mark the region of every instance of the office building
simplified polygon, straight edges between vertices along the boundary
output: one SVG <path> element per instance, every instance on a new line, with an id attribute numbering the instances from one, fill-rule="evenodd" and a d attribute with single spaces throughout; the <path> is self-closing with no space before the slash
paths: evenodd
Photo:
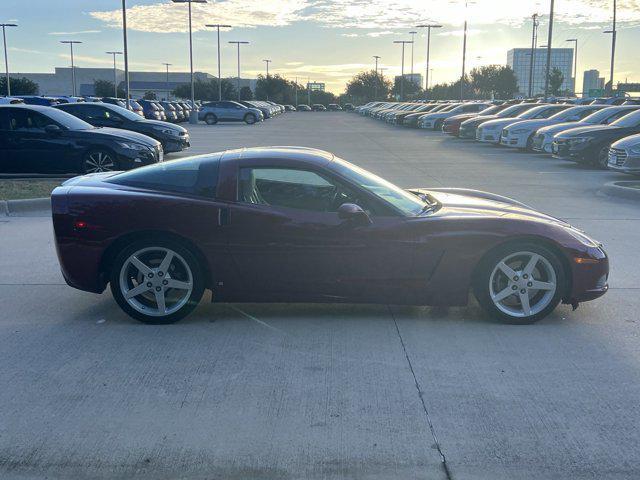
<path id="1" fill-rule="evenodd" d="M 529 93 L 529 84 L 531 60 L 531 48 L 516 48 L 508 51 L 507 56 L 507 65 L 512 68 L 518 81 L 519 95 L 526 97 Z M 564 79 L 561 89 L 563 91 L 574 92 L 573 69 L 573 57 L 574 51 L 570 48 L 551 48 L 551 71 L 556 67 L 562 72 Z M 547 64 L 547 48 L 536 48 L 534 51 L 532 95 L 544 95 L 546 70 Z"/>
<path id="2" fill-rule="evenodd" d="M 590 93 L 588 92 L 595 90 L 604 90 L 605 83 L 605 79 L 601 77 L 599 71 L 595 69 L 584 71 L 583 80 L 582 97 L 589 97 Z"/>

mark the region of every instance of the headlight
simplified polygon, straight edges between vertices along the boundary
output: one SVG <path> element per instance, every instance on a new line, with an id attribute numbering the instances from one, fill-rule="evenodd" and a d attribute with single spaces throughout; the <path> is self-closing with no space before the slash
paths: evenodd
<path id="1" fill-rule="evenodd" d="M 601 243 L 594 240 L 579 230 L 573 227 L 567 229 L 568 233 L 580 242 L 586 246 L 593 247 L 598 247 Z"/>
<path id="2" fill-rule="evenodd" d="M 163 127 L 154 127 L 154 130 L 158 132 L 162 133 L 166 135 L 178 137 L 180 132 L 174 129 Z"/>
<path id="3" fill-rule="evenodd" d="M 139 151 L 145 151 L 149 149 L 144 145 L 135 143 L 127 142 L 117 142 L 118 145 L 125 149 L 129 149 Z"/>
<path id="4" fill-rule="evenodd" d="M 499 128 L 499 126 L 497 125 L 490 125 L 486 126 L 483 126 L 482 129 L 485 130 L 495 130 Z"/>
<path id="5" fill-rule="evenodd" d="M 525 128 L 522 128 L 514 130 L 510 133 L 515 134 L 523 134 L 528 132 L 529 130 Z"/>

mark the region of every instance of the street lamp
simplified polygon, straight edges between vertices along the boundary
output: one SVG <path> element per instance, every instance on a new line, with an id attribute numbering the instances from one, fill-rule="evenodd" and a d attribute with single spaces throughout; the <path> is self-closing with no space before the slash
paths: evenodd
<path id="1" fill-rule="evenodd" d="M 269 98 L 268 94 L 269 86 L 268 82 L 269 76 L 269 63 L 271 63 L 273 61 L 269 59 L 263 59 L 263 63 L 264 61 L 266 64 L 266 78 L 267 82 L 266 89 L 266 99 L 268 102 Z"/>
<path id="2" fill-rule="evenodd" d="M 613 92 L 614 71 L 615 59 L 615 55 L 617 35 L 616 19 L 617 11 L 617 1 L 613 0 L 613 17 L 612 30 L 606 31 L 603 33 L 612 34 L 611 58 L 610 69 L 610 74 L 609 91 L 608 93 L 612 94 Z"/>
<path id="3" fill-rule="evenodd" d="M 61 41 L 60 43 L 66 44 L 70 44 L 71 59 L 72 81 L 72 96 L 76 96 L 76 90 L 75 69 L 74 62 L 73 45 L 76 44 L 80 44 L 83 42 L 79 41 Z"/>
<path id="4" fill-rule="evenodd" d="M 217 56 L 218 60 L 217 64 L 218 68 L 218 91 L 219 101 L 223 100 L 222 99 L 222 95 L 221 72 L 221 56 L 220 33 L 220 28 L 231 28 L 231 25 L 221 24 L 207 24 L 206 27 L 217 28 Z"/>
<path id="5" fill-rule="evenodd" d="M 376 77 L 374 85 L 374 100 L 378 99 L 377 98 L 378 82 L 378 62 L 381 57 L 382 56 L 374 55 L 373 57 L 375 60 L 375 75 Z"/>
<path id="6" fill-rule="evenodd" d="M 123 29 L 124 60 L 125 76 L 125 92 L 126 100 L 125 105 L 127 109 L 132 109 L 129 101 L 130 97 L 130 87 L 129 74 L 128 53 L 127 31 L 126 14 L 126 0 L 122 0 L 122 7 Z"/>
<path id="7" fill-rule="evenodd" d="M 404 101 L 404 59 L 405 45 L 408 44 L 413 44 L 413 42 L 411 41 L 407 41 L 401 40 L 403 41 L 395 41 L 392 43 L 398 44 L 402 44 L 401 70 L 400 89 L 400 101 Z"/>
<path id="8" fill-rule="evenodd" d="M 466 60 L 467 38 L 468 28 L 467 9 L 469 3 L 475 3 L 475 1 L 469 2 L 469 0 L 465 0 L 465 14 L 464 29 L 463 48 L 462 69 L 462 73 L 460 83 L 460 100 L 462 101 L 464 98 L 465 74 Z"/>
<path id="9" fill-rule="evenodd" d="M 193 60 L 193 52 L 192 29 L 192 3 L 207 3 L 207 0 L 172 0 L 173 3 L 188 3 L 189 31 L 189 41 L 190 63 L 190 72 L 191 94 L 191 107 L 189 123 L 194 124 L 198 124 L 198 113 L 195 108 L 195 90 L 194 83 Z"/>
<path id="10" fill-rule="evenodd" d="M 6 32 L 5 34 L 6 27 L 17 27 L 17 24 L 9 23 L 0 24 L 2 28 L 3 33 L 4 51 L 5 60 L 6 74 L 6 84 L 7 96 L 10 96 L 10 81 L 8 61 L 7 47 L 6 36 Z"/>
<path id="11" fill-rule="evenodd" d="M 243 44 L 248 44 L 251 42 L 245 41 L 230 41 L 227 43 L 232 44 L 236 44 L 237 46 L 237 88 L 238 92 L 237 93 L 239 102 L 241 100 L 240 91 L 240 45 Z"/>
<path id="12" fill-rule="evenodd" d="M 113 56 L 113 63 L 114 83 L 114 93 L 115 91 L 114 97 L 116 98 L 118 97 L 117 92 L 117 81 L 116 60 L 116 55 L 122 55 L 123 53 L 124 52 L 113 51 L 109 51 L 105 53 Z"/>
<path id="13" fill-rule="evenodd" d="M 547 52 L 546 74 L 545 77 L 545 100 L 547 100 L 549 95 L 549 81 L 551 58 L 551 53 L 553 33 L 554 6 L 554 0 L 551 0 L 550 4 L 549 25 L 547 46 L 546 44 Z"/>
<path id="14" fill-rule="evenodd" d="M 414 69 L 414 46 L 415 34 L 419 33 L 416 31 L 410 31 L 409 33 L 411 36 L 411 81 L 413 81 Z"/>
<path id="15" fill-rule="evenodd" d="M 539 23 L 538 19 L 539 15 L 535 12 L 532 16 L 532 39 L 530 59 L 528 96 L 532 99 L 533 93 L 533 76 L 535 60 L 535 56 L 537 45 L 537 39 Z"/>
<path id="16" fill-rule="evenodd" d="M 574 94 L 577 94 L 577 67 L 578 45 L 578 40 L 574 38 L 570 39 L 567 39 L 566 42 L 573 42 L 574 44 L 574 85 L 573 83 L 574 90 Z"/>
<path id="17" fill-rule="evenodd" d="M 442 25 L 434 24 L 425 24 L 423 25 L 417 25 L 416 28 L 427 28 L 427 44 L 426 65 L 425 86 L 425 90 L 428 89 L 430 68 L 429 69 L 430 59 L 430 44 L 431 28 L 442 28 Z"/>
<path id="18" fill-rule="evenodd" d="M 169 63 L 162 63 L 166 68 L 166 86 L 167 96 L 166 100 L 169 100 L 170 95 L 169 80 L 169 67 L 173 64 Z"/>

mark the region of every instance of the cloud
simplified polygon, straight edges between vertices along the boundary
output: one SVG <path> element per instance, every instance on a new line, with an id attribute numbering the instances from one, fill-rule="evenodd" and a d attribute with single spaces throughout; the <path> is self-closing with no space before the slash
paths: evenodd
<path id="1" fill-rule="evenodd" d="M 341 33 L 343 34 L 339 34 L 343 37 L 352 38 L 359 37 L 359 34 L 355 33 Z"/>
<path id="2" fill-rule="evenodd" d="M 374 32 L 370 32 L 366 34 L 369 37 L 377 38 L 377 37 L 390 35 L 397 34 L 396 32 L 390 31 L 378 31 Z"/>
<path id="3" fill-rule="evenodd" d="M 45 52 L 37 50 L 27 49 L 16 47 L 9 47 L 8 50 L 11 51 L 22 53 L 35 54 L 44 54 Z"/>
<path id="4" fill-rule="evenodd" d="M 50 32 L 47 34 L 52 35 L 57 35 L 55 36 L 64 35 L 71 35 L 88 34 L 101 33 L 101 30 L 84 30 L 82 31 L 78 31 L 66 32 L 62 31 L 58 32 Z"/>
<path id="5" fill-rule="evenodd" d="M 464 35 L 464 29 L 460 29 L 462 30 L 452 30 L 439 32 L 437 35 L 442 36 L 453 36 L 460 37 Z M 476 29 L 468 29 L 467 31 L 467 35 L 469 36 L 481 34 L 486 32 L 486 30 Z"/>
<path id="6" fill-rule="evenodd" d="M 287 25 L 295 21 L 303 19 L 302 12 L 311 5 L 308 0 L 223 0 L 213 3 L 192 5 L 193 31 L 206 30 L 205 25 L 213 23 L 228 23 L 236 27 L 279 26 Z M 158 2 L 153 4 L 132 6 L 127 9 L 127 25 L 133 30 L 149 32 L 184 32 L 188 31 L 187 6 L 168 2 Z M 111 27 L 121 28 L 122 22 L 122 14 L 120 9 L 108 11 L 94 11 L 89 14 L 94 18 L 100 20 Z"/>

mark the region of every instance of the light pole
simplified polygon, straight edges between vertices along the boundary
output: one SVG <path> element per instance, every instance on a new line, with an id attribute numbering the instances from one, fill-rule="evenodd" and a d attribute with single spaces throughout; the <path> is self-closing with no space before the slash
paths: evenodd
<path id="1" fill-rule="evenodd" d="M 551 0 L 550 4 L 549 25 L 548 33 L 547 50 L 547 57 L 545 81 L 545 100 L 547 100 L 549 95 L 549 81 L 551 58 L 551 53 L 553 30 L 554 6 L 554 0 Z"/>
<path id="2" fill-rule="evenodd" d="M 240 45 L 243 44 L 248 44 L 251 42 L 245 41 L 230 41 L 227 43 L 232 44 L 236 44 L 237 46 L 237 90 L 238 100 L 241 100 L 240 91 Z"/>
<path id="3" fill-rule="evenodd" d="M 127 109 L 132 109 L 129 102 L 130 96 L 130 89 L 128 55 L 127 26 L 126 19 L 126 0 L 122 0 L 122 7 L 123 29 L 124 60 L 125 76 L 125 92 L 126 100 L 125 104 Z"/>
<path id="4" fill-rule="evenodd" d="M 263 63 L 264 61 L 266 64 L 266 99 L 268 102 L 269 98 L 268 92 L 269 88 L 269 81 L 268 83 L 269 77 L 269 63 L 271 63 L 273 61 L 269 59 L 263 59 Z"/>
<path id="5" fill-rule="evenodd" d="M 428 88 L 429 84 L 429 76 L 430 70 L 429 66 L 430 62 L 430 44 L 431 28 L 442 28 L 442 25 L 434 24 L 425 24 L 423 25 L 417 25 L 416 28 L 427 28 L 427 36 L 426 59 L 425 92 Z"/>
<path id="6" fill-rule="evenodd" d="M 222 99 L 222 95 L 221 72 L 221 55 L 220 32 L 220 28 L 231 28 L 231 25 L 221 24 L 207 24 L 206 27 L 217 28 L 217 57 L 218 63 L 217 61 L 218 73 L 218 91 L 219 101 L 223 100 Z"/>
<path id="7" fill-rule="evenodd" d="M 76 96 L 76 90 L 75 69 L 74 60 L 73 45 L 76 44 L 80 44 L 83 42 L 79 41 L 62 41 L 59 43 L 67 44 L 70 46 L 71 60 L 72 82 L 72 96 Z"/>
<path id="8" fill-rule="evenodd" d="M 189 41 L 190 63 L 190 72 L 191 94 L 191 107 L 189 123 L 194 124 L 198 124 L 198 113 L 195 108 L 195 90 L 194 83 L 193 60 L 193 52 L 192 29 L 192 3 L 207 3 L 207 0 L 171 0 L 175 3 L 188 3 L 189 31 Z"/>
<path id="9" fill-rule="evenodd" d="M 414 69 L 414 52 L 415 34 L 417 34 L 417 31 L 410 31 L 411 39 L 411 81 L 413 81 Z"/>
<path id="10" fill-rule="evenodd" d="M 294 95 L 295 93 L 295 104 L 296 110 L 298 107 L 298 77 L 296 77 L 295 80 Z"/>
<path id="11" fill-rule="evenodd" d="M 612 30 L 605 31 L 604 33 L 608 33 L 612 34 L 611 58 L 610 67 L 610 78 L 608 90 L 608 93 L 612 94 L 614 86 L 613 87 L 614 75 L 615 55 L 617 35 L 616 19 L 617 13 L 617 1 L 613 0 L 613 17 Z"/>
<path id="12" fill-rule="evenodd" d="M 532 99 L 533 91 L 533 74 L 534 70 L 535 54 L 537 46 L 537 32 L 539 24 L 538 18 L 538 14 L 536 13 L 532 15 L 532 20 L 533 24 L 532 29 L 532 36 L 531 53 L 529 75 L 529 82 L 528 97 Z"/>
<path id="13" fill-rule="evenodd" d="M 374 94 L 374 100 L 377 100 L 378 84 L 378 60 L 383 57 L 376 55 L 372 56 L 375 60 L 375 73 Z"/>
<path id="14" fill-rule="evenodd" d="M 8 61 L 7 47 L 6 36 L 6 27 L 17 27 L 17 24 L 9 23 L 0 24 L 2 28 L 3 33 L 4 51 L 5 62 L 6 74 L 6 86 L 7 96 L 11 96 L 10 87 L 10 79 Z"/>
<path id="15" fill-rule="evenodd" d="M 574 79 L 573 86 L 574 94 L 577 94 L 577 67 L 578 45 L 578 40 L 574 38 L 572 39 L 567 39 L 566 42 L 573 42 L 574 44 Z"/>
<path id="16" fill-rule="evenodd" d="M 116 55 L 122 55 L 123 53 L 124 52 L 113 51 L 109 51 L 105 53 L 113 56 L 113 62 L 114 82 L 114 97 L 116 98 L 118 97 L 117 92 L 117 80 L 116 59 Z"/>
<path id="17" fill-rule="evenodd" d="M 407 44 L 411 44 L 414 42 L 410 41 L 406 41 L 402 40 L 403 41 L 395 41 L 392 43 L 398 44 L 402 44 L 401 68 L 400 89 L 400 101 L 404 101 L 404 59 L 405 45 Z"/>
<path id="18" fill-rule="evenodd" d="M 173 64 L 169 63 L 162 63 L 166 68 L 166 87 L 167 95 L 167 99 L 168 101 L 170 96 L 169 79 L 169 67 Z"/>

